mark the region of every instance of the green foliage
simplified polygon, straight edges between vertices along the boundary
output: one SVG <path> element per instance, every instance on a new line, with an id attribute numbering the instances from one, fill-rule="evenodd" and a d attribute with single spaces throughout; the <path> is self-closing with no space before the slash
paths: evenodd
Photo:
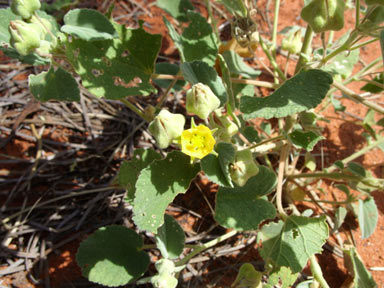
<path id="1" fill-rule="evenodd" d="M 119 185 L 126 189 L 127 195 L 125 201 L 132 203 L 135 194 L 136 188 L 135 186 L 139 175 L 142 169 L 146 168 L 150 164 L 155 160 L 161 159 L 161 155 L 151 149 L 138 149 L 134 151 L 132 159 L 123 162 L 118 173 L 118 181 Z"/>
<path id="2" fill-rule="evenodd" d="M 270 274 L 268 278 L 268 282 L 266 286 L 262 288 L 272 288 L 279 284 L 280 281 L 281 283 L 281 288 L 289 288 L 297 279 L 299 275 L 299 273 L 292 273 L 292 271 L 287 267 L 282 266 L 278 269 Z"/>
<path id="3" fill-rule="evenodd" d="M 320 141 L 326 138 L 311 131 L 307 132 L 306 132 L 298 130 L 294 130 L 293 132 L 288 135 L 289 138 L 293 145 L 299 148 L 302 148 L 308 151 L 312 151 L 315 145 Z"/>
<path id="4" fill-rule="evenodd" d="M 67 8 L 74 4 L 74 2 L 78 2 L 75 0 L 56 0 L 52 3 L 41 3 L 41 9 L 47 12 L 48 13 L 50 13 L 61 10 L 65 8 Z"/>
<path id="5" fill-rule="evenodd" d="M 367 238 L 372 235 L 376 228 L 377 223 L 378 219 L 378 210 L 373 197 L 368 197 L 364 200 L 359 199 L 358 213 L 358 217 L 359 225 L 361 232 L 361 238 L 363 239 Z"/>
<path id="6" fill-rule="evenodd" d="M 383 91 L 384 90 L 383 88 L 379 86 L 374 84 L 375 83 L 368 83 L 362 87 L 361 90 L 362 90 L 373 93 L 379 93 Z M 376 82 L 379 84 L 383 84 L 384 82 L 384 72 L 382 73 L 381 73 L 372 80 Z"/>
<path id="7" fill-rule="evenodd" d="M 262 98 L 251 97 L 245 96 L 241 98 L 240 109 L 244 114 L 244 119 L 249 119 L 258 117 L 262 117 L 268 119 L 276 117 L 283 117 L 304 111 L 315 107 L 322 101 L 329 89 L 333 81 L 331 76 L 326 72 L 319 70 L 310 70 L 306 71 L 302 71 L 287 81 L 272 94 L 268 97 Z"/>
<path id="8" fill-rule="evenodd" d="M 165 214 L 164 217 L 164 221 L 163 225 L 158 228 L 156 236 L 155 235 L 156 241 L 156 245 L 159 250 L 164 258 L 171 259 L 177 258 L 182 252 L 184 247 L 185 238 L 184 231 L 173 217 L 169 215 Z"/>
<path id="9" fill-rule="evenodd" d="M 346 260 L 346 266 L 348 270 L 353 277 L 353 288 L 373 288 L 378 287 L 370 273 L 364 265 L 355 248 L 351 247 L 344 250 L 344 256 Z"/>
<path id="10" fill-rule="evenodd" d="M 322 251 L 322 247 L 328 237 L 328 228 L 324 216 L 317 218 L 311 218 L 300 216 L 288 216 L 285 222 L 281 221 L 263 226 L 259 234 L 259 240 L 262 240 L 263 244 L 260 253 L 265 261 L 272 261 L 279 267 L 281 266 L 290 267 L 293 273 L 300 272 L 304 267 L 311 256 Z"/>
<path id="11" fill-rule="evenodd" d="M 241 57 L 235 52 L 231 50 L 226 50 L 223 54 L 224 59 L 228 66 L 229 70 L 231 74 L 240 75 L 246 78 L 253 78 L 259 76 L 262 72 L 254 69 L 248 65 L 244 62 L 242 57 Z"/>
<path id="12" fill-rule="evenodd" d="M 53 99 L 64 101 L 80 101 L 80 93 L 78 85 L 76 81 L 70 73 L 60 68 L 54 69 L 52 66 L 48 72 L 42 72 L 37 75 L 29 75 L 29 84 L 31 92 L 37 100 L 42 101 L 47 101 Z"/>
<path id="13" fill-rule="evenodd" d="M 68 34 L 79 38 L 80 39 L 90 41 L 113 39 L 119 37 L 115 29 L 111 23 L 104 15 L 99 12 L 95 10 L 87 9 L 74 9 L 69 12 L 65 15 L 64 20 L 65 25 L 61 26 L 61 31 Z"/>
<path id="14" fill-rule="evenodd" d="M 347 53 L 341 53 L 334 57 L 330 63 L 322 67 L 321 69 L 333 75 L 339 75 L 344 78 L 345 78 L 349 77 L 352 73 L 354 66 L 358 63 L 360 52 L 359 54 L 359 49 L 355 49 L 355 50 L 350 51 Z M 322 49 L 319 49 L 319 51 L 322 55 Z"/>
<path id="15" fill-rule="evenodd" d="M 213 68 L 206 63 L 201 61 L 195 61 L 193 62 L 186 62 L 181 64 L 181 70 L 184 77 L 188 82 L 193 85 L 198 83 L 202 83 L 210 87 L 213 92 L 220 100 L 220 106 L 224 105 L 227 101 L 228 97 L 225 87 L 222 80 L 218 75 L 214 68 Z"/>
<path id="16" fill-rule="evenodd" d="M 120 99 L 129 95 L 148 95 L 152 92 L 156 91 L 150 83 L 150 77 L 154 69 L 154 63 L 161 45 L 161 36 L 148 34 L 143 28 L 135 29 L 127 29 L 120 25 L 116 25 L 119 35 L 119 39 L 100 41 L 87 41 L 79 39 L 74 39 L 65 43 L 67 57 L 76 72 L 82 78 L 82 85 L 97 97 L 105 97 L 109 99 Z"/>
<path id="17" fill-rule="evenodd" d="M 188 18 L 187 14 L 189 10 L 194 10 L 194 7 L 189 0 L 156 0 L 156 5 L 164 10 L 170 14 L 171 16 L 179 21 L 183 22 L 187 22 Z"/>
<path id="18" fill-rule="evenodd" d="M 203 158 L 200 163 L 202 169 L 209 180 L 222 186 L 227 187 L 233 187 L 229 171 L 229 164 L 233 162 L 235 157 L 235 151 L 233 145 L 226 143 L 222 142 L 217 144 L 216 148 L 217 156 L 210 154 Z"/>
<path id="19" fill-rule="evenodd" d="M 221 225 L 228 228 L 232 228 L 239 231 L 257 230 L 260 223 L 267 219 L 275 218 L 275 207 L 263 197 L 271 192 L 274 188 L 276 184 L 276 177 L 274 173 L 264 166 L 260 166 L 259 173 L 255 176 L 249 179 L 247 183 L 242 187 L 228 188 L 224 187 L 220 187 L 216 197 L 216 201 L 215 220 Z"/>
<path id="20" fill-rule="evenodd" d="M 16 15 L 12 12 L 10 8 L 5 9 L 0 9 L 0 50 L 3 51 L 6 56 L 16 59 L 23 63 L 34 65 L 44 65 L 50 63 L 50 59 L 41 57 L 35 53 L 33 53 L 23 56 L 18 53 L 15 48 L 11 47 L 10 40 L 11 35 L 10 35 L 8 27 L 11 20 L 19 20 L 22 18 Z M 52 27 L 52 32 L 55 36 L 58 30 L 56 20 L 51 16 L 42 11 L 36 11 L 39 17 L 43 18 L 47 20 L 51 23 Z M 48 34 L 45 39 L 50 40 L 50 36 Z"/>
<path id="21" fill-rule="evenodd" d="M 171 37 L 179 51 L 183 62 L 190 62 L 200 60 L 212 65 L 215 63 L 217 52 L 218 54 L 218 40 L 210 25 L 207 22 L 205 18 L 196 12 L 188 11 L 187 16 L 190 23 L 181 35 L 179 35 L 169 21 L 165 18 L 163 19 L 170 33 Z"/>
<path id="22" fill-rule="evenodd" d="M 262 286 L 261 280 L 262 276 L 262 273 L 256 270 L 252 264 L 248 263 L 244 263 L 240 268 L 237 276 L 235 280 L 232 284 L 231 287 L 238 288 L 246 287 L 253 288 L 261 288 Z"/>
<path id="23" fill-rule="evenodd" d="M 223 3 L 225 7 L 236 16 L 246 17 L 247 15 L 247 10 L 242 0 L 217 0 L 217 2 Z"/>
<path id="24" fill-rule="evenodd" d="M 190 163 L 190 158 L 186 155 L 178 151 L 175 151 L 168 154 L 165 159 L 156 161 L 151 164 L 141 172 L 136 184 L 136 191 L 133 206 L 133 210 L 134 214 L 133 219 L 136 225 L 141 229 L 156 233 L 158 228 L 164 223 L 164 213 L 169 203 L 171 203 L 176 196 L 181 193 L 185 193 L 189 186 L 191 181 L 199 171 L 200 165 Z"/>
<path id="25" fill-rule="evenodd" d="M 149 256 L 143 251 L 141 251 L 143 244 L 142 238 L 132 230 L 120 225 L 112 225 L 110 226 L 102 227 L 81 243 L 76 256 L 77 263 L 81 267 L 83 275 L 93 282 L 110 287 L 115 287 L 125 285 L 139 277 L 146 271 L 149 264 Z"/>

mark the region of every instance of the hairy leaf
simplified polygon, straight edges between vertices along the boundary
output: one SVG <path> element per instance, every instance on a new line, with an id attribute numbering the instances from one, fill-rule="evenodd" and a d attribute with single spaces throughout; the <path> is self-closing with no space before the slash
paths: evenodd
<path id="1" fill-rule="evenodd" d="M 102 14 L 96 10 L 86 9 L 75 9 L 68 12 L 64 17 L 64 23 L 66 24 L 61 27 L 61 31 L 84 40 L 91 41 L 112 39 L 119 37 L 117 32 L 107 17 Z"/>
<path id="2" fill-rule="evenodd" d="M 184 247 L 185 237 L 184 231 L 173 217 L 169 215 L 165 214 L 164 217 L 164 224 L 158 228 L 156 239 L 156 245 L 159 250 L 164 258 L 171 259 L 177 258 L 182 252 Z"/>
<path id="3" fill-rule="evenodd" d="M 250 230 L 257 230 L 260 223 L 264 220 L 274 218 L 276 213 L 273 205 L 268 200 L 261 198 L 270 193 L 274 188 L 276 184 L 276 174 L 264 166 L 260 166 L 258 174 L 249 179 L 243 187 L 238 187 L 232 188 L 220 187 L 216 197 L 216 204 L 215 219 L 222 226 L 235 229 L 239 231 Z"/>
<path id="4" fill-rule="evenodd" d="M 288 135 L 290 140 L 294 145 L 294 146 L 305 149 L 308 151 L 312 151 L 315 145 L 320 141 L 326 138 L 324 137 L 320 135 L 320 136 L 314 132 L 310 131 L 307 132 L 296 130 L 294 131 Z"/>
<path id="5" fill-rule="evenodd" d="M 145 96 L 156 91 L 150 83 L 150 77 L 154 69 L 154 64 L 161 45 L 161 36 L 148 34 L 143 28 L 135 29 L 128 29 L 120 25 L 116 25 L 120 38 L 118 39 L 99 41 L 87 41 L 79 39 L 74 39 L 65 43 L 67 56 L 77 74 L 82 78 L 82 85 L 97 97 L 105 97 L 109 99 L 119 99 L 131 95 L 141 95 Z"/>
<path id="6" fill-rule="evenodd" d="M 363 239 L 367 238 L 373 234 L 376 228 L 377 223 L 378 219 L 378 210 L 373 197 L 369 197 L 364 200 L 359 199 L 358 219 L 360 228 L 361 230 L 361 238 Z"/>
<path id="7" fill-rule="evenodd" d="M 288 80 L 270 96 L 263 98 L 251 97 L 245 96 L 241 98 L 240 105 L 240 109 L 244 114 L 244 119 L 249 119 L 258 117 L 262 117 L 268 119 L 276 117 L 284 117 L 316 107 L 320 103 L 327 93 L 333 81 L 331 75 L 326 72 L 319 70 L 309 70 L 300 72 L 299 74 Z"/>
<path id="8" fill-rule="evenodd" d="M 185 193 L 189 186 L 191 181 L 199 171 L 200 165 L 190 163 L 190 158 L 186 155 L 178 151 L 173 151 L 167 155 L 165 159 L 156 161 L 151 164 L 147 168 L 143 169 L 137 181 L 135 197 L 133 204 L 133 210 L 134 214 L 133 219 L 136 225 L 141 229 L 156 233 L 157 229 L 164 223 L 164 213 L 169 203 L 171 203 L 176 196 L 181 193 Z"/>
<path id="9" fill-rule="evenodd" d="M 135 193 L 136 189 L 135 185 L 141 170 L 145 168 L 155 160 L 161 159 L 161 155 L 151 149 L 138 149 L 134 151 L 132 159 L 123 162 L 118 173 L 118 182 L 120 186 L 124 187 L 127 191 L 127 195 L 125 199 L 126 202 L 132 203 Z"/>
<path id="10" fill-rule="evenodd" d="M 78 85 L 76 81 L 70 73 L 59 67 L 56 71 L 52 66 L 48 72 L 43 72 L 37 75 L 29 75 L 29 84 L 31 92 L 37 100 L 42 101 L 47 101 L 53 99 L 63 101 L 80 101 L 80 93 Z"/>
<path id="11" fill-rule="evenodd" d="M 194 10 L 194 7 L 189 0 L 156 0 L 156 5 L 170 14 L 171 16 L 179 21 L 183 22 L 187 22 L 188 21 L 187 12 L 190 10 Z"/>
<path id="12" fill-rule="evenodd" d="M 147 253 L 141 250 L 143 243 L 143 239 L 134 231 L 121 225 L 112 225 L 110 226 L 102 227 L 81 243 L 76 256 L 77 263 L 81 267 L 83 276 L 87 277 L 91 281 L 103 285 L 113 287 L 124 285 L 138 278 L 146 271 L 150 261 Z"/>
<path id="13" fill-rule="evenodd" d="M 325 221 L 325 217 L 311 218 L 300 216 L 288 216 L 285 222 L 281 221 L 263 226 L 259 234 L 259 240 L 262 240 L 262 246 L 260 253 L 264 260 L 268 261 L 272 260 L 277 266 L 284 266 L 289 267 L 292 271 L 294 273 L 300 272 L 304 267 L 311 256 L 316 253 L 320 253 L 325 242 L 328 237 L 328 227 Z"/>

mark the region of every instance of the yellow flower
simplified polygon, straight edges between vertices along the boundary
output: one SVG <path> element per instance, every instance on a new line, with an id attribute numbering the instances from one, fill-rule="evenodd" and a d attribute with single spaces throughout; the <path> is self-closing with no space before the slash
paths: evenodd
<path id="1" fill-rule="evenodd" d="M 201 159 L 213 151 L 214 146 L 216 142 L 212 135 L 212 131 L 204 125 L 200 125 L 183 131 L 181 135 L 181 142 L 182 152 L 190 156 L 192 161 L 195 158 Z"/>

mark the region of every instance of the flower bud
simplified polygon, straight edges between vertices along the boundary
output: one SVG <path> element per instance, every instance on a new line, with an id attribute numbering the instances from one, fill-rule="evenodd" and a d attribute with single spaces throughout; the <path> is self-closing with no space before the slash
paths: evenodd
<path id="1" fill-rule="evenodd" d="M 36 28 L 40 32 L 39 36 L 40 35 L 41 40 L 45 40 L 45 38 L 48 32 L 47 33 L 47 29 L 50 30 L 52 30 L 52 26 L 51 22 L 44 18 L 40 18 L 41 22 L 35 17 L 33 15 L 31 19 L 29 22 L 35 24 Z M 42 21 L 43 23 L 43 24 L 41 23 Z M 44 23 L 44 27 L 43 25 Z"/>
<path id="2" fill-rule="evenodd" d="M 301 31 L 299 30 L 295 32 L 290 34 L 289 36 L 283 39 L 282 44 L 282 49 L 287 51 L 292 54 L 296 54 L 300 52 L 302 44 L 301 37 Z"/>
<path id="3" fill-rule="evenodd" d="M 191 89 L 187 92 L 186 101 L 186 108 L 187 112 L 195 114 L 199 117 L 204 120 L 209 116 L 209 114 L 220 106 L 220 101 L 217 97 L 208 86 L 201 83 L 196 83 L 198 84 L 193 85 Z"/>
<path id="4" fill-rule="evenodd" d="M 161 273 L 157 275 L 152 277 L 151 280 L 153 287 L 158 288 L 176 288 L 178 283 L 177 279 L 173 276 L 169 274 L 165 273 Z"/>
<path id="5" fill-rule="evenodd" d="M 159 148 L 163 149 L 168 147 L 172 142 L 174 140 L 179 137 L 182 133 L 184 128 L 185 121 L 185 117 L 181 114 L 173 114 L 166 110 L 162 110 L 149 125 L 148 129 L 155 138 L 158 144 Z"/>
<path id="6" fill-rule="evenodd" d="M 250 150 L 246 149 L 247 150 L 243 150 L 236 152 L 235 157 L 235 162 L 231 167 L 230 172 L 232 181 L 239 186 L 244 186 L 249 179 L 250 178 L 258 174 L 259 170 L 258 166 L 256 164 L 253 159 L 252 153 Z"/>
<path id="7" fill-rule="evenodd" d="M 10 21 L 9 27 L 9 31 L 11 36 L 11 42 L 10 40 L 11 45 L 15 48 L 20 55 L 24 56 L 32 52 L 37 48 L 40 47 L 40 31 L 34 23 L 27 23 L 21 20 Z"/>
<path id="8" fill-rule="evenodd" d="M 38 55 L 43 56 L 48 56 L 51 52 L 51 42 L 45 40 L 41 40 L 40 43 L 40 47 L 35 50 Z"/>
<path id="9" fill-rule="evenodd" d="M 237 125 L 233 122 L 230 120 L 228 116 L 221 115 L 221 114 L 217 109 L 211 118 L 210 116 L 210 124 L 212 128 L 216 128 L 217 129 L 215 132 L 215 137 L 219 140 L 227 142 L 230 142 L 231 137 L 238 133 L 239 130 Z"/>
<path id="10" fill-rule="evenodd" d="M 24 19 L 30 19 L 32 15 L 35 11 L 40 9 L 41 5 L 40 1 L 38 0 L 13 0 L 11 7 L 13 13 L 20 16 Z"/>

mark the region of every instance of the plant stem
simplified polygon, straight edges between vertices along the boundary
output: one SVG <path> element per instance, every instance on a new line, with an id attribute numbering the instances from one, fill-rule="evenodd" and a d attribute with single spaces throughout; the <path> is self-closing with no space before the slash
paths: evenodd
<path id="1" fill-rule="evenodd" d="M 174 86 L 178 80 L 176 77 L 171 81 L 171 82 L 164 93 L 161 97 L 157 105 L 155 106 L 159 108 L 163 105 L 163 104 L 167 98 L 171 90 Z M 176 74 L 179 75 L 180 75 L 180 71 Z"/>
<path id="2" fill-rule="evenodd" d="M 363 155 L 369 151 L 375 148 L 379 145 L 383 143 L 384 143 L 384 137 L 380 137 L 374 142 L 373 142 L 367 146 L 351 155 L 348 157 L 341 161 L 342 162 L 344 166 L 355 159 Z M 332 165 L 328 170 L 328 172 L 331 172 L 339 168 L 336 167 L 338 166 Z"/>
<path id="3" fill-rule="evenodd" d="M 379 113 L 384 114 L 384 108 L 378 105 L 377 104 L 367 100 L 362 97 L 340 83 L 334 82 L 332 85 L 338 89 L 343 92 L 343 94 L 356 101 L 365 105 L 366 106 Z"/>
<path id="4" fill-rule="evenodd" d="M 191 259 L 198 254 L 205 250 L 210 248 L 227 239 L 232 237 L 237 234 L 237 230 L 233 230 L 219 237 L 200 246 L 196 248 L 189 254 L 179 261 L 175 263 L 176 266 L 180 266 L 184 265 Z"/>
<path id="5" fill-rule="evenodd" d="M 350 44 L 354 42 L 354 41 L 359 35 L 357 31 L 355 30 L 353 30 L 347 40 L 340 46 L 325 57 L 321 60 L 320 65 L 321 66 L 325 64 L 331 59 L 337 55 L 349 49 L 350 48 Z"/>
<path id="6" fill-rule="evenodd" d="M 307 61 L 305 57 L 307 55 L 309 55 L 311 49 L 311 45 L 313 37 L 313 31 L 310 25 L 307 25 L 306 31 L 304 37 L 302 46 L 298 62 L 297 63 L 295 70 L 295 74 L 297 74 Z"/>
<path id="7" fill-rule="evenodd" d="M 360 24 L 360 0 L 356 0 L 355 7 L 355 28 L 357 31 L 357 29 Z"/>
<path id="8" fill-rule="evenodd" d="M 270 88 L 274 89 L 278 88 L 279 85 L 277 85 L 273 83 L 265 81 L 260 81 L 256 80 L 248 79 L 230 78 L 231 82 L 233 83 L 248 84 L 260 87 Z M 176 79 L 177 80 L 184 80 L 184 77 L 180 75 L 159 74 L 158 74 L 152 74 L 151 77 L 153 79 L 157 79 L 172 80 Z"/>
<path id="9" fill-rule="evenodd" d="M 133 104 L 124 98 L 123 98 L 119 100 L 126 105 L 126 106 L 140 117 L 146 121 L 149 122 L 153 119 L 148 119 L 148 117 L 140 110 Z"/>
<path id="10" fill-rule="evenodd" d="M 320 265 L 319 265 L 315 256 L 316 255 L 312 255 L 310 258 L 310 263 L 311 261 L 310 268 L 312 273 L 314 277 L 320 284 L 323 288 L 329 288 L 329 286 L 325 279 L 324 279 L 322 271 Z"/>
<path id="11" fill-rule="evenodd" d="M 373 39 L 371 39 L 362 43 L 357 44 L 357 45 L 352 47 L 349 49 L 350 51 L 361 48 L 362 47 L 368 45 L 377 41 L 379 41 L 379 39 L 375 38 Z"/>
<path id="12" fill-rule="evenodd" d="M 212 9 L 211 5 L 210 0 L 205 0 L 205 4 L 208 12 L 209 18 L 209 23 L 210 21 L 212 28 L 213 26 L 213 30 L 216 35 L 217 39 L 220 39 L 218 28 L 217 22 L 215 18 L 213 16 Z"/>
<path id="13" fill-rule="evenodd" d="M 362 178 L 354 175 L 353 175 L 342 173 L 335 172 L 331 173 L 327 172 L 315 172 L 313 173 L 303 173 L 287 175 L 287 179 L 304 178 L 324 178 L 336 180 L 353 180 L 357 181 L 361 179 Z"/>
<path id="14" fill-rule="evenodd" d="M 259 43 L 270 62 L 274 69 L 278 74 L 281 79 L 285 81 L 286 79 L 286 78 L 284 74 L 278 66 L 278 65 L 270 52 L 268 48 L 264 42 L 262 38 L 263 37 L 259 37 Z"/>
<path id="15" fill-rule="evenodd" d="M 246 148 L 249 149 L 253 149 L 257 147 L 265 144 L 271 142 L 285 139 L 286 137 L 282 135 L 274 137 L 273 137 L 260 142 Z"/>
<path id="16" fill-rule="evenodd" d="M 282 203 L 283 180 L 285 172 L 285 165 L 288 157 L 288 153 L 290 148 L 290 144 L 287 144 L 282 147 L 280 154 L 278 177 L 277 187 L 276 194 L 276 202 L 278 211 L 282 219 L 284 220 L 288 217 L 283 208 Z"/>
<path id="17" fill-rule="evenodd" d="M 278 46 L 276 45 L 277 35 L 278 22 L 279 12 L 280 4 L 280 0 L 275 0 L 274 15 L 273 31 L 272 36 L 272 45 L 271 49 L 275 55 L 276 48 Z"/>
<path id="18" fill-rule="evenodd" d="M 34 18 L 35 16 L 36 18 L 43 27 L 51 37 L 54 44 L 55 42 L 56 44 L 56 37 L 52 32 L 44 23 L 42 20 L 35 11 L 33 14 Z"/>

